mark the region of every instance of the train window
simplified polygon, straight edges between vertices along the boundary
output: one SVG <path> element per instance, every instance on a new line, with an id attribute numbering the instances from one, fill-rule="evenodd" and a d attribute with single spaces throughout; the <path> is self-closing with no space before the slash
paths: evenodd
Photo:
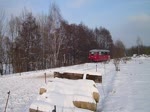
<path id="1" fill-rule="evenodd" d="M 90 54 L 94 54 L 94 52 L 90 52 Z"/>
<path id="2" fill-rule="evenodd" d="M 101 51 L 101 55 L 104 55 L 106 53 L 102 52 Z"/>
<path id="3" fill-rule="evenodd" d="M 95 55 L 100 53 L 98 53 L 98 52 L 94 52 Z"/>

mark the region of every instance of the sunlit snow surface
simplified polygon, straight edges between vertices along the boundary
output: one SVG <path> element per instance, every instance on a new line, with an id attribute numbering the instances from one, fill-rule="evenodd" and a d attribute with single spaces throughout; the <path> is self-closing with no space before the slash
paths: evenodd
<path id="1" fill-rule="evenodd" d="M 20 74 L 16 74 L 4 76 L 0 76 L 0 112 L 4 112 L 5 107 L 8 95 L 7 92 L 10 91 L 10 95 L 7 108 L 7 112 L 28 112 L 28 110 L 31 104 L 36 98 L 39 93 L 39 88 L 43 86 L 45 82 L 44 75 L 45 72 L 48 76 L 47 81 L 51 78 L 54 71 L 64 70 L 67 71 L 74 71 L 91 72 L 95 73 L 96 71 L 103 76 L 103 80 L 102 84 L 97 84 L 100 94 L 100 101 L 98 104 L 97 112 L 150 112 L 150 62 L 150 58 L 140 57 L 137 58 L 134 58 L 126 63 L 122 62 L 120 64 L 120 71 L 116 73 L 115 68 L 113 62 L 107 63 L 108 64 L 98 63 L 89 63 L 78 65 L 67 67 L 63 67 L 52 69 L 34 72 L 28 72 Z M 96 68 L 97 65 L 97 70 Z"/>
<path id="2" fill-rule="evenodd" d="M 99 108 L 99 112 L 100 110 L 103 112 L 150 112 L 150 71 L 150 59 L 140 58 L 138 59 L 134 59 L 131 61 L 127 62 L 127 64 L 125 64 L 121 63 L 120 67 L 121 71 L 115 74 L 113 81 L 111 82 L 108 81 L 110 87 L 112 88 L 111 91 L 107 91 L 107 89 L 105 90 L 105 88 L 110 88 L 108 86 L 103 89 L 107 92 L 106 93 L 106 94 L 103 101 L 102 108 Z"/>

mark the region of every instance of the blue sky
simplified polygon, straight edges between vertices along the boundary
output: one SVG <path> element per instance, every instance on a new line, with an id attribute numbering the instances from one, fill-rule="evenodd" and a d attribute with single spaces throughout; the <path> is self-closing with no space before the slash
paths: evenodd
<path id="1" fill-rule="evenodd" d="M 129 47 L 133 45 L 136 45 L 136 41 L 137 37 L 140 37 L 143 42 L 143 44 L 148 45 L 150 45 L 150 0 L 0 0 L 0 11 L 1 9 L 5 10 L 7 16 L 8 15 L 19 15 L 24 7 L 25 7 L 30 10 L 36 15 L 41 13 L 48 14 L 50 5 L 54 1 L 58 6 L 60 8 L 61 14 L 65 20 L 66 20 L 70 23 L 74 23 L 78 24 L 82 22 L 90 28 L 100 27 L 101 26 L 107 28 L 110 32 L 114 41 L 118 39 L 122 40 L 127 47 Z"/>

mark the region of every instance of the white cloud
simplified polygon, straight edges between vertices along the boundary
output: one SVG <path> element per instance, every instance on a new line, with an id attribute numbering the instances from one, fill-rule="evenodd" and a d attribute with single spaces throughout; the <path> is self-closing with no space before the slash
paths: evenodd
<path id="1" fill-rule="evenodd" d="M 138 14 L 140 15 L 131 16 L 129 19 L 129 23 L 128 24 L 132 27 L 130 28 L 134 28 L 131 30 L 135 29 L 136 31 L 143 32 L 148 32 L 149 34 L 150 26 L 150 15 L 146 14 Z"/>
<path id="2" fill-rule="evenodd" d="M 79 8 L 85 5 L 90 1 L 93 1 L 91 0 L 73 0 L 69 2 L 69 7 L 75 8 Z"/>
<path id="3" fill-rule="evenodd" d="M 116 27 L 111 28 L 111 30 L 110 30 L 112 34 L 114 40 L 119 39 L 121 39 L 124 43 L 127 46 L 125 47 L 130 47 L 134 45 L 136 45 L 137 36 L 138 38 L 139 36 L 142 40 L 144 45 L 150 45 L 150 15 L 145 13 L 141 13 L 143 14 L 140 14 L 128 17 L 127 19 L 120 24 L 115 26 Z"/>
<path id="4" fill-rule="evenodd" d="M 146 23 L 150 23 L 150 15 L 146 14 L 139 14 L 141 15 L 137 15 L 129 17 L 129 19 L 131 22 L 135 22 Z"/>
<path id="5" fill-rule="evenodd" d="M 122 38 L 126 44 L 128 46 L 135 45 L 136 43 L 137 36 L 138 38 L 139 36 L 142 40 L 144 45 L 150 45 L 150 15 L 146 14 L 140 14 L 138 15 L 130 16 L 125 23 L 121 25 L 119 29 L 118 27 L 118 31 L 115 32 L 117 32 L 116 36 L 117 35 L 119 34 Z"/>

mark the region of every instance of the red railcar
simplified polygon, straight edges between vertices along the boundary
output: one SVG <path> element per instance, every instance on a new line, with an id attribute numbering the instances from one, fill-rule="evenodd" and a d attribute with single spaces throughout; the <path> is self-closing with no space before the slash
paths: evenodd
<path id="1" fill-rule="evenodd" d="M 88 59 L 91 61 L 97 62 L 110 60 L 110 51 L 108 50 L 96 49 L 92 49 L 94 50 L 90 50 L 89 53 Z"/>

